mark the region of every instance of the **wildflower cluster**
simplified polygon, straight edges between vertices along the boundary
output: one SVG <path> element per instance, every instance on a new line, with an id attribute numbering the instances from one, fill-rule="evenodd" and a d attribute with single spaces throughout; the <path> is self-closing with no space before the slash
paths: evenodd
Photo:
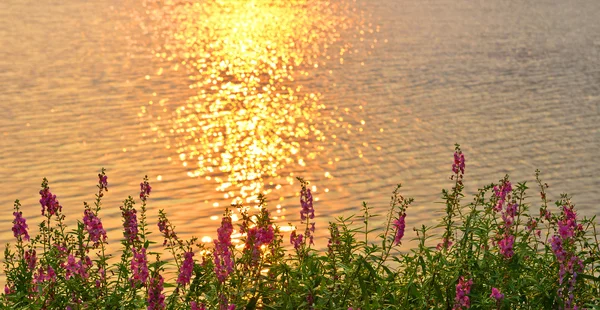
<path id="1" fill-rule="evenodd" d="M 19 309 L 363 309 L 558 309 L 592 308 L 600 302 L 600 245 L 594 219 L 579 218 L 570 198 L 564 194 L 556 204 L 558 208 L 554 215 L 548 206 L 547 185 L 538 180 L 542 202 L 539 215 L 530 214 L 526 183 L 511 183 L 508 177 L 479 189 L 471 203 L 462 203 L 465 177 L 465 155 L 457 144 L 452 164 L 451 189 L 442 191 L 446 212 L 439 225 L 406 230 L 410 223 L 409 208 L 414 199 L 402 196 L 400 184 L 392 193 L 389 211 L 381 226 L 373 227 L 374 209 L 363 204 L 364 216 L 340 217 L 329 223 L 329 236 L 326 251 L 319 251 L 315 234 L 315 205 L 308 183 L 302 179 L 299 202 L 301 229 L 284 232 L 273 222 L 264 196 L 258 196 L 256 208 L 235 205 L 241 217 L 233 217 L 233 211 L 226 210 L 213 244 L 198 244 L 196 237 L 188 240 L 179 237 L 164 210 L 160 210 L 156 226 L 160 232 L 157 241 L 151 239 L 145 212 L 151 189 L 147 176 L 140 185 L 141 208 L 135 209 L 136 200 L 127 197 L 120 208 L 123 224 L 121 252 L 105 253 L 107 234 L 101 221 L 102 199 L 109 188 L 104 168 L 98 176 L 96 200 L 93 205 L 84 204 L 84 211 L 74 230 L 67 231 L 60 205 L 45 179 L 40 190 L 43 220 L 37 236 L 31 236 L 19 201 L 14 204 L 12 229 L 16 244 L 7 247 L 4 253 L 5 286 L 0 298 L 0 308 Z M 400 248 L 400 244 L 415 244 L 410 251 Z M 282 242 L 289 237 L 292 244 Z"/>

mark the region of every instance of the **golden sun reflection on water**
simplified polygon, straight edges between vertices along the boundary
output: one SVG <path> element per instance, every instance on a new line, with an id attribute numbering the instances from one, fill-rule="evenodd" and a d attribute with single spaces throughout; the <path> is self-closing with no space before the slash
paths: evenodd
<path id="1" fill-rule="evenodd" d="M 142 114 L 162 112 L 158 120 L 165 118 L 168 122 L 150 124 L 169 149 L 174 150 L 191 177 L 203 177 L 218 184 L 216 190 L 224 192 L 224 198 L 242 197 L 248 202 L 254 202 L 256 195 L 269 193 L 284 183 L 293 183 L 293 173 L 282 174 L 284 168 L 292 165 L 305 168 L 307 161 L 315 159 L 324 148 L 325 130 L 335 119 L 324 121 L 320 118 L 326 107 L 321 102 L 322 95 L 306 82 L 309 75 L 328 61 L 335 59 L 341 64 L 348 49 L 341 40 L 343 32 L 353 28 L 360 18 L 354 9 L 345 1 L 273 0 L 168 2 L 147 2 L 145 6 L 151 21 L 147 26 L 153 33 L 159 33 L 160 43 L 152 54 L 168 63 L 175 72 L 182 66 L 189 75 L 192 95 L 183 103 L 173 103 L 163 99 L 142 108 Z M 164 71 L 160 68 L 157 75 Z"/>

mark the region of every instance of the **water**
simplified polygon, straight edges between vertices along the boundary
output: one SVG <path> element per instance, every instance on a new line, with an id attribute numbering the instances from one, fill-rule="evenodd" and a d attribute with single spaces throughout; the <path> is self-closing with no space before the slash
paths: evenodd
<path id="1" fill-rule="evenodd" d="M 528 2 L 509 1 L 357 1 L 216 1 L 194 6 L 182 2 L 157 4 L 128 1 L 50 1 L 6 0 L 0 3 L 0 202 L 0 242 L 11 241 L 12 203 L 18 198 L 32 231 L 40 220 L 38 194 L 41 178 L 47 177 L 71 224 L 83 216 L 83 201 L 92 202 L 100 167 L 108 169 L 109 190 L 101 216 L 113 241 L 120 236 L 120 202 L 129 195 L 136 196 L 143 176 L 147 173 L 154 188 L 149 203 L 152 226 L 159 208 L 166 209 L 181 236 L 214 236 L 224 208 L 237 196 L 251 206 L 255 193 L 265 192 L 279 224 L 299 223 L 298 175 L 313 182 L 318 227 L 323 234 L 328 221 L 338 216 L 353 214 L 365 200 L 380 213 L 385 212 L 393 186 L 402 182 L 404 195 L 416 198 L 407 218 L 408 227 L 434 224 L 439 218 L 440 189 L 451 187 L 449 179 L 454 142 L 461 144 L 467 158 L 466 186 L 469 193 L 509 173 L 514 181 L 533 181 L 535 169 L 540 169 L 554 199 L 563 191 L 572 194 L 581 215 L 600 215 L 595 203 L 600 195 L 600 131 L 600 2 L 591 0 Z M 535 199 L 536 189 L 528 192 Z"/>

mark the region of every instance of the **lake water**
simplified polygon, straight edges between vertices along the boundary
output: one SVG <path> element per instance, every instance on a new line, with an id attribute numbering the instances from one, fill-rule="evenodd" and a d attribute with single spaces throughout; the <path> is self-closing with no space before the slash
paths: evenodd
<path id="1" fill-rule="evenodd" d="M 153 187 L 149 203 L 152 226 L 159 208 L 165 208 L 182 236 L 215 236 L 222 209 L 238 197 L 251 206 L 257 193 L 265 193 L 279 224 L 299 223 L 298 176 L 312 181 L 318 227 L 323 235 L 328 220 L 357 212 L 365 200 L 379 213 L 385 213 L 391 193 L 397 183 L 403 183 L 403 194 L 417 199 L 407 214 L 408 227 L 433 224 L 440 219 L 440 189 L 449 187 L 454 143 L 461 143 L 467 159 L 466 187 L 469 193 L 510 173 L 512 180 L 533 182 L 535 169 L 541 169 L 543 179 L 550 184 L 551 199 L 568 191 L 582 215 L 600 215 L 597 202 L 600 197 L 600 6 L 599 0 L 491 1 L 452 0 L 304 1 L 170 1 L 158 2 L 118 1 L 53 1 L 3 0 L 0 4 L 0 224 L 0 242 L 11 242 L 12 201 L 19 198 L 31 229 L 41 220 L 38 190 L 43 177 L 47 177 L 71 224 L 83 216 L 83 201 L 92 202 L 100 167 L 108 169 L 109 190 L 101 216 L 113 242 L 120 236 L 120 202 L 129 195 L 137 196 L 141 179 L 147 174 Z M 534 188 L 529 191 L 536 210 L 538 193 Z"/>

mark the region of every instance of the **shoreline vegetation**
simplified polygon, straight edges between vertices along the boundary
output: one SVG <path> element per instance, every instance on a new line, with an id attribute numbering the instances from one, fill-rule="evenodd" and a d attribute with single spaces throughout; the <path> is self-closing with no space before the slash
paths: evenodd
<path id="1" fill-rule="evenodd" d="M 410 220 L 410 206 L 413 200 L 402 195 L 400 184 L 393 192 L 384 227 L 372 227 L 372 211 L 365 202 L 359 215 L 338 218 L 327 227 L 315 227 L 315 207 L 308 182 L 300 178 L 300 223 L 295 230 L 285 234 L 273 223 L 264 196 L 258 196 L 258 212 L 242 205 L 232 205 L 242 215 L 236 230 L 242 235 L 239 247 L 231 243 L 234 229 L 230 210 L 226 208 L 213 245 L 200 244 L 197 239 L 183 240 L 179 238 L 165 211 L 159 210 L 158 227 L 149 227 L 147 222 L 148 202 L 152 189 L 146 176 L 140 186 L 139 201 L 129 196 L 120 207 L 123 226 L 120 251 L 110 254 L 105 251 L 108 237 L 101 220 L 102 199 L 108 189 L 108 178 L 104 169 L 98 175 L 98 190 L 93 204 L 84 203 L 83 217 L 72 231 L 66 228 L 61 205 L 44 178 L 40 192 L 41 212 L 45 219 L 39 224 L 39 235 L 32 236 L 18 200 L 14 204 L 13 233 L 17 242 L 6 246 L 3 263 L 7 282 L 0 297 L 1 309 L 363 309 L 600 309 L 600 246 L 596 218 L 579 218 L 569 196 L 564 193 L 555 203 L 547 199 L 548 185 L 542 182 L 537 170 L 534 189 L 524 182 L 514 184 L 508 176 L 479 189 L 471 201 L 464 197 L 465 156 L 456 144 L 450 175 L 451 189 L 442 191 L 445 213 L 438 226 L 415 228 L 417 246 L 402 254 L 398 249 Z M 313 237 L 317 229 L 329 229 L 328 245 L 324 251 L 315 250 Z M 163 252 L 151 252 L 151 245 L 158 242 L 148 236 L 157 228 L 161 236 Z M 530 191 L 540 193 L 538 202 L 530 202 Z"/>

